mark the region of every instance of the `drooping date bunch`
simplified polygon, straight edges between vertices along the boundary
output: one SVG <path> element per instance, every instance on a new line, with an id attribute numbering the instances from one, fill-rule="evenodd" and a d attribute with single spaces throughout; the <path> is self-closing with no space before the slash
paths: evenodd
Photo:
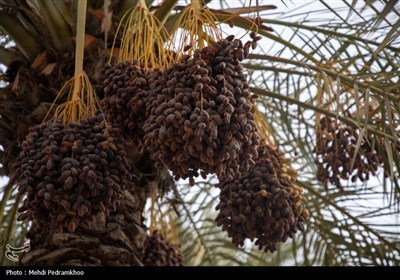
<path id="1" fill-rule="evenodd" d="M 194 178 L 200 174 L 204 177 L 208 174 L 215 173 L 221 178 L 231 179 L 238 174 L 247 171 L 257 157 L 257 146 L 259 142 L 254 116 L 252 112 L 256 96 L 250 93 L 244 69 L 240 62 L 248 53 L 252 42 L 250 41 L 243 46 L 242 42 L 231 35 L 225 39 L 212 44 L 202 49 L 195 49 L 193 57 L 183 56 L 180 61 L 163 71 L 156 73 L 150 86 L 150 91 L 146 99 L 147 108 L 146 113 L 147 119 L 144 125 L 145 137 L 145 145 L 148 149 L 152 158 L 159 167 L 166 166 L 172 171 L 176 179 L 183 178 L 189 178 L 190 184 L 194 185 Z M 254 48 L 259 37 L 253 36 Z"/>
<path id="2" fill-rule="evenodd" d="M 333 184 L 340 189 L 342 189 L 341 180 L 346 180 L 350 179 L 354 182 L 359 178 L 362 182 L 369 180 L 371 174 L 374 176 L 382 162 L 381 158 L 374 148 L 374 139 L 369 135 L 364 135 L 361 140 L 359 149 L 356 154 L 357 142 L 360 136 L 358 130 L 348 126 L 342 125 L 332 118 L 324 116 L 320 121 L 320 130 L 317 134 L 316 148 L 314 148 L 315 162 L 317 165 L 317 177 L 324 185 L 326 190 L 329 183 Z M 351 166 L 354 155 L 355 159 L 353 166 Z"/>
<path id="3" fill-rule="evenodd" d="M 288 238 L 292 238 L 298 230 L 303 231 L 305 221 L 309 214 L 304 208 L 305 198 L 301 195 L 302 189 L 295 185 L 296 172 L 288 166 L 287 161 L 284 157 L 282 152 L 262 143 L 258 149 L 258 158 L 249 171 L 233 180 L 222 180 L 217 186 L 221 190 L 219 203 L 216 208 L 219 212 L 216 221 L 228 234 L 236 246 L 243 246 L 246 239 L 254 240 L 261 250 L 273 252 L 279 242 L 285 242 Z"/>
<path id="4" fill-rule="evenodd" d="M 85 117 L 79 122 L 65 126 L 59 121 L 50 121 L 30 128 L 29 133 L 22 145 L 22 150 L 15 165 L 20 193 L 27 193 L 27 197 L 19 211 L 22 212 L 19 219 L 36 219 L 40 221 L 52 220 L 53 229 L 59 231 L 66 229 L 73 233 L 80 221 L 90 222 L 99 211 L 107 213 L 115 210 L 116 205 L 127 183 L 131 179 L 130 166 L 127 160 L 120 129 L 106 122 L 101 114 L 94 117 Z"/>
<path id="5" fill-rule="evenodd" d="M 156 231 L 149 236 L 146 242 L 145 249 L 144 257 L 143 258 L 143 262 L 144 266 L 183 266 L 183 256 L 180 249 L 178 245 L 175 245 L 164 239 L 165 238 Z"/>
<path id="6" fill-rule="evenodd" d="M 143 137 L 142 127 L 145 120 L 146 107 L 145 98 L 149 89 L 150 80 L 153 74 L 153 70 L 146 70 L 136 62 L 125 62 L 123 63 L 107 64 L 104 69 L 103 88 L 105 98 L 102 102 L 107 119 L 114 122 L 122 131 L 124 135 L 130 137 L 133 135 L 136 137 Z"/>

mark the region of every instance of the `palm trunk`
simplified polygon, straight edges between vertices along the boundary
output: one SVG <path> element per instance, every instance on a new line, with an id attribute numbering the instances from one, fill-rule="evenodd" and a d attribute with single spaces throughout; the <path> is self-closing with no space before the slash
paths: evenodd
<path id="1" fill-rule="evenodd" d="M 137 188 L 132 184 L 130 188 L 125 190 L 123 199 L 121 200 L 116 212 L 107 217 L 103 214 L 98 214 L 96 223 L 90 226 L 85 226 L 82 222 L 74 233 L 67 233 L 69 232 L 49 234 L 47 227 L 38 227 L 33 223 L 28 235 L 31 239 L 31 251 L 25 254 L 21 259 L 21 265 L 43 265 L 47 266 L 62 265 L 85 266 L 89 265 L 136 266 L 142 265 L 142 258 L 146 236 L 146 232 L 142 222 L 142 212 L 143 202 L 137 193 Z"/>

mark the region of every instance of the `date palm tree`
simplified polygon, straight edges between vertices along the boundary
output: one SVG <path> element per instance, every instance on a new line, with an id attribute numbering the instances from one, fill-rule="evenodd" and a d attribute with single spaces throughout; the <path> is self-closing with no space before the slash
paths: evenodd
<path id="1" fill-rule="evenodd" d="M 196 187 L 188 187 L 184 181 L 174 184 L 167 170 L 156 170 L 146 154 L 130 149 L 128 153 L 136 178 L 125 192 L 117 211 L 108 217 L 98 215 L 95 227 L 81 227 L 79 233 L 48 234 L 47 229 L 31 223 L 17 221 L 17 210 L 24 199 L 17 191 L 13 166 L 29 127 L 42 122 L 62 85 L 73 75 L 76 20 L 76 1 L 34 1 L 0 0 L 0 61 L 4 66 L 0 83 L 0 175 L 5 177 L 0 197 L 0 248 L 22 245 L 28 236 L 31 241 L 32 250 L 21 258 L 23 265 L 141 265 L 147 233 L 145 217 L 151 217 L 145 206 L 149 188 L 165 189 L 167 185 L 173 190 L 157 200 L 162 206 L 157 209 L 170 217 L 179 238 L 186 264 L 195 265 L 279 265 L 291 264 L 312 265 L 400 265 L 399 221 L 400 133 L 398 126 L 400 111 L 400 83 L 399 79 L 400 55 L 399 25 L 400 18 L 398 1 L 347 1 L 331 3 L 323 1 L 317 5 L 308 2 L 302 6 L 288 1 L 251 1 L 242 5 L 228 1 L 204 1 L 226 32 L 244 34 L 255 27 L 258 17 L 264 22 L 258 32 L 262 37 L 257 49 L 244 62 L 252 91 L 260 96 L 257 101 L 259 111 L 267 124 L 266 130 L 278 147 L 285 152 L 298 172 L 297 184 L 305 190 L 310 215 L 305 232 L 282 244 L 274 254 L 260 252 L 249 242 L 242 248 L 236 248 L 215 222 L 219 191 L 215 187 L 216 177 L 197 181 Z M 325 116 L 359 132 L 355 144 L 356 150 L 361 149 L 363 136 L 368 135 L 381 159 L 377 177 L 368 181 L 342 181 L 342 191 L 329 182 L 326 186 L 318 180 L 314 153 L 319 121 Z M 112 41 L 120 21 L 127 10 L 137 4 L 138 0 L 106 1 L 89 1 L 86 25 L 84 68 L 94 88 L 100 95 L 102 70 L 109 57 Z M 146 5 L 170 32 L 189 1 L 159 1 L 145 0 Z M 1 253 L 0 264 L 13 265 Z"/>

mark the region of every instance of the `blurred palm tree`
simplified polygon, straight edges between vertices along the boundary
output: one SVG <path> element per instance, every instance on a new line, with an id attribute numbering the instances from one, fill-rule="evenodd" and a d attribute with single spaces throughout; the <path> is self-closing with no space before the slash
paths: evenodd
<path id="1" fill-rule="evenodd" d="M 257 32 L 263 36 L 258 49 L 243 64 L 248 70 L 252 92 L 259 93 L 258 105 L 269 126 L 275 142 L 293 160 L 292 165 L 299 171 L 298 182 L 305 190 L 310 216 L 305 232 L 284 244 L 273 254 L 261 253 L 249 243 L 243 248 L 235 248 L 214 221 L 218 192 L 214 187 L 216 179 L 211 177 L 190 188 L 183 181 L 160 201 L 173 218 L 185 258 L 186 264 L 197 265 L 400 265 L 399 181 L 400 173 L 400 131 L 398 127 L 400 112 L 400 42 L 399 35 L 400 17 L 398 1 L 351 1 L 335 2 L 321 1 L 317 6 L 313 0 L 300 5 L 290 1 L 206 1 L 226 33 L 244 34 L 254 26 L 254 17 L 261 17 L 264 24 Z M 0 62 L 8 67 L 1 77 L 0 99 L 0 141 L 1 175 L 10 178 L 1 190 L 0 219 L 0 249 L 7 244 L 19 245 L 24 242 L 28 224 L 16 221 L 17 210 L 22 198 L 18 194 L 14 183 L 12 166 L 19 151 L 18 146 L 24 138 L 29 126 L 41 122 L 62 84 L 73 75 L 74 59 L 75 3 L 70 1 L 36 1 L 0 0 Z M 365 183 L 359 181 L 344 183 L 344 191 L 324 187 L 317 180 L 313 154 L 316 122 L 324 114 L 373 137 L 383 163 L 377 178 Z M 120 18 L 128 9 L 136 4 L 135 0 L 113 1 L 109 7 L 101 1 L 89 1 L 86 37 L 85 69 L 95 88 L 99 88 L 100 73 L 108 56 L 108 49 Z M 145 2 L 170 32 L 187 1 L 150 1 Z M 144 230 L 132 243 L 143 246 Z M 0 264 L 11 264 L 1 254 Z M 134 210 L 141 213 L 144 201 Z M 123 247 L 118 242 L 111 243 L 116 248 Z M 161 179 L 156 179 L 156 184 L 162 184 Z M 279 7 L 274 10 L 271 3 Z"/>

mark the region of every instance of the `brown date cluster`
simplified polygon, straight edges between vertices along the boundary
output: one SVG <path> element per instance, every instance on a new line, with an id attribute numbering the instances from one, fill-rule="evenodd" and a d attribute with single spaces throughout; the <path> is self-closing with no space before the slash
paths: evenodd
<path id="1" fill-rule="evenodd" d="M 101 114 L 94 117 L 87 117 L 75 124 L 64 125 L 59 121 L 43 123 L 30 128 L 29 133 L 22 145 L 22 150 L 15 165 L 20 193 L 27 193 L 27 197 L 18 212 L 23 212 L 18 219 L 36 219 L 40 221 L 52 220 L 53 230 L 74 232 L 79 222 L 90 222 L 98 212 L 108 213 L 115 210 L 118 201 L 127 183 L 131 179 L 130 166 L 127 160 L 120 129 L 106 122 Z"/>
<path id="2" fill-rule="evenodd" d="M 146 118 L 145 114 L 146 112 L 145 97 L 149 89 L 149 81 L 152 77 L 152 70 L 145 70 L 136 62 L 123 62 L 125 63 L 109 64 L 106 65 L 104 71 L 103 89 L 105 98 L 102 102 L 107 119 L 116 123 L 119 128 L 121 128 L 125 136 L 130 136 L 134 135 L 139 137 L 143 137 L 143 131 L 142 133 L 143 124 Z"/>
<path id="3" fill-rule="evenodd" d="M 215 173 L 220 178 L 233 179 L 236 175 L 247 171 L 257 157 L 256 147 L 259 143 L 254 116 L 252 110 L 256 96 L 250 93 L 248 83 L 240 61 L 245 58 L 252 43 L 248 42 L 243 46 L 240 40 L 231 35 L 227 38 L 202 49 L 195 49 L 193 57 L 183 56 L 180 61 L 162 72 L 157 72 L 146 99 L 147 107 L 146 111 L 147 119 L 144 124 L 145 138 L 145 145 L 148 149 L 152 158 L 159 167 L 167 166 L 173 172 L 175 179 L 184 178 L 189 178 L 190 184 L 194 184 L 194 178 L 200 174 L 205 178 L 206 174 Z M 254 48 L 259 37 L 253 35 Z"/>
<path id="4" fill-rule="evenodd" d="M 274 252 L 279 242 L 285 242 L 288 238 L 292 238 L 298 230 L 303 231 L 305 221 L 309 214 L 303 207 L 305 200 L 301 194 L 302 189 L 295 185 L 294 182 L 296 175 L 295 171 L 288 167 L 287 162 L 283 156 L 283 152 L 272 148 L 265 144 L 261 144 L 258 150 L 259 157 L 249 171 L 243 175 L 233 180 L 222 181 L 216 186 L 220 188 L 220 201 L 216 208 L 219 212 L 216 218 L 216 222 L 232 238 L 232 242 L 237 246 L 243 246 L 246 239 L 253 241 L 258 245 L 260 250 Z"/>
<path id="5" fill-rule="evenodd" d="M 373 147 L 374 139 L 370 136 L 364 136 L 355 158 L 354 165 L 351 165 L 356 149 L 357 142 L 359 138 L 359 134 L 357 130 L 349 126 L 345 126 L 339 123 L 334 119 L 325 116 L 320 119 L 320 130 L 317 134 L 316 148 L 314 148 L 315 158 L 315 162 L 317 165 L 317 179 L 324 184 L 326 190 L 329 182 L 342 190 L 341 179 L 346 180 L 351 179 L 352 182 L 356 182 L 357 178 L 363 182 L 369 180 L 370 174 L 375 176 L 376 172 L 382 161 L 379 155 Z"/>
<path id="6" fill-rule="evenodd" d="M 143 258 L 143 262 L 144 266 L 183 266 L 184 264 L 183 260 L 183 256 L 180 249 L 178 245 L 171 244 L 170 242 L 166 240 L 156 231 L 151 235 L 149 236 L 146 242 L 145 247 L 145 252 Z"/>

